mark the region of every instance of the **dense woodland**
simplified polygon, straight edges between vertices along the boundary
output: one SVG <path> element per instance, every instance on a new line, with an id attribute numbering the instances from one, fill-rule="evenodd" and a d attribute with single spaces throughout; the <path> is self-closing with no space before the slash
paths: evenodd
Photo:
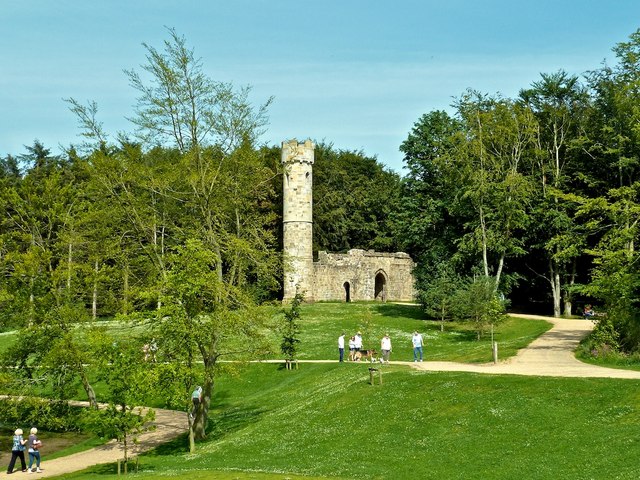
<path id="1" fill-rule="evenodd" d="M 99 345 L 104 359 L 114 354 L 112 342 L 96 333 L 94 341 L 79 344 L 69 333 L 77 323 L 92 325 L 93 319 L 135 319 L 148 339 L 161 339 L 165 354 L 184 361 L 162 380 L 180 391 L 167 394 L 178 399 L 194 384 L 193 361 L 205 364 L 205 412 L 194 421 L 195 436 L 203 435 L 207 408 L 214 386 L 214 368 L 222 355 L 252 355 L 267 349 L 263 341 L 264 320 L 257 306 L 281 297 L 281 218 L 282 170 L 279 146 L 260 145 L 260 137 L 268 125 L 269 98 L 257 106 L 249 101 L 250 89 L 210 80 L 184 39 L 172 30 L 162 50 L 146 45 L 147 63 L 125 74 L 140 97 L 131 118 L 135 132 L 113 136 L 102 130 L 97 104 L 66 99 L 85 141 L 56 154 L 38 141 L 0 160 L 0 321 L 3 329 L 18 329 L 30 341 L 9 352 L 9 363 L 25 366 L 37 358 L 59 376 L 62 393 L 65 375 L 81 376 L 89 398 L 96 398 L 83 372 L 83 358 Z M 640 30 L 615 47 L 616 64 L 598 66 L 581 77 L 562 71 L 543 73 L 513 99 L 470 90 L 463 92 L 448 111 L 430 111 L 419 118 L 401 146 L 407 170 L 401 176 L 359 151 L 340 150 L 327 143 L 317 144 L 314 171 L 314 250 L 343 251 L 354 248 L 409 252 L 419 264 L 416 273 L 421 300 L 429 314 L 442 320 L 488 315 L 506 307 L 557 315 L 577 314 L 589 302 L 600 312 L 598 334 L 607 347 L 634 353 L 640 344 L 640 272 L 636 247 L 640 216 Z M 470 310 L 486 303 L 485 313 Z"/>

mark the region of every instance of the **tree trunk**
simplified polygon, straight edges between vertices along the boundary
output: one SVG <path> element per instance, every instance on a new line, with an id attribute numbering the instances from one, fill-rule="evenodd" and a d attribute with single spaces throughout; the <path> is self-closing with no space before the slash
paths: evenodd
<path id="1" fill-rule="evenodd" d="M 127 263 L 123 269 L 123 294 L 122 309 L 122 313 L 126 315 L 128 312 L 129 308 L 129 267 Z"/>
<path id="2" fill-rule="evenodd" d="M 71 293 L 71 288 L 72 266 L 72 244 L 73 243 L 69 242 L 68 249 L 68 257 L 67 259 L 68 263 L 67 268 L 67 280 L 66 285 L 67 289 L 67 293 L 70 297 Z"/>
<path id="3" fill-rule="evenodd" d="M 97 259 L 94 264 L 94 282 L 93 286 L 92 305 L 92 317 L 95 321 L 97 317 L 97 309 L 98 287 L 98 276 L 99 264 Z"/>
<path id="4" fill-rule="evenodd" d="M 504 264 L 505 254 L 502 254 L 500 258 L 496 275 L 495 280 L 494 290 L 494 294 L 498 292 L 500 282 L 501 274 Z"/>
<path id="5" fill-rule="evenodd" d="M 191 453 L 195 453 L 195 438 L 194 433 L 193 422 L 190 418 L 189 421 L 189 452 Z"/>
<path id="6" fill-rule="evenodd" d="M 488 251 L 486 232 L 486 228 L 484 214 L 482 205 L 479 210 L 480 218 L 480 222 L 482 234 L 482 252 L 484 271 L 486 277 L 489 277 L 488 256 Z"/>
<path id="7" fill-rule="evenodd" d="M 572 269 L 568 284 L 568 288 L 566 288 L 564 300 L 564 316 L 568 318 L 572 316 L 572 299 L 571 288 L 575 283 L 575 279 L 577 274 L 576 270 L 577 268 L 576 261 L 575 257 L 572 262 Z"/>
<path id="8" fill-rule="evenodd" d="M 90 406 L 95 409 L 98 409 L 98 405 L 97 400 L 94 389 L 92 387 L 89 382 L 85 372 L 84 373 L 84 369 L 81 373 L 81 378 L 84 390 L 85 390 Z"/>
<path id="9" fill-rule="evenodd" d="M 32 276 L 30 279 L 30 288 L 29 303 L 28 326 L 32 326 L 34 321 L 35 315 L 35 306 L 34 283 L 34 279 Z"/>
<path id="10" fill-rule="evenodd" d="M 554 317 L 561 317 L 561 286 L 560 275 L 554 260 L 549 260 L 550 275 L 549 280 L 551 284 L 552 293 L 553 299 L 553 307 Z"/>
<path id="11" fill-rule="evenodd" d="M 208 421 L 208 413 L 214 389 L 214 370 L 217 358 L 217 357 L 206 356 L 204 359 L 204 377 L 202 399 L 201 403 L 195 418 L 193 427 L 194 433 L 195 440 L 201 440 L 206 438 L 206 429 Z"/>

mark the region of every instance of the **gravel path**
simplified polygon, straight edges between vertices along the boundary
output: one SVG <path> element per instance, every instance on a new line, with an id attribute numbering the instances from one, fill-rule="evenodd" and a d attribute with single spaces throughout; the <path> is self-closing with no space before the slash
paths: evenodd
<path id="1" fill-rule="evenodd" d="M 18 470 L 11 475 L 6 474 L 6 464 L 0 477 L 13 478 L 34 478 L 51 477 L 81 470 L 93 465 L 107 463 L 113 463 L 123 458 L 123 448 L 113 440 L 104 445 L 85 451 L 52 460 L 47 460 L 46 453 L 46 444 L 42 452 L 41 473 L 26 474 Z M 188 421 L 185 413 L 171 410 L 155 409 L 155 421 L 156 429 L 138 436 L 139 443 L 129 448 L 129 454 L 133 456 L 138 453 L 144 452 L 169 441 L 188 430 Z M 88 406 L 88 402 L 78 402 L 78 404 Z M 28 455 L 25 451 L 25 456 L 28 462 Z"/>
<path id="2" fill-rule="evenodd" d="M 591 377 L 633 379 L 640 379 L 640 371 L 636 371 L 606 368 L 584 363 L 576 359 L 573 353 L 579 343 L 593 328 L 594 324 L 590 320 L 562 319 L 531 315 L 510 314 L 515 317 L 546 320 L 554 324 L 553 328 L 539 337 L 525 348 L 519 351 L 516 356 L 497 364 L 467 364 L 448 362 L 425 362 L 419 363 L 405 362 L 419 369 L 433 371 L 452 371 L 471 372 L 487 374 L 505 374 L 539 376 L 572 377 Z M 424 349 L 428 359 L 428 343 Z"/>
<path id="3" fill-rule="evenodd" d="M 516 356 L 497 364 L 467 364 L 451 362 L 427 361 L 421 363 L 392 361 L 392 364 L 405 364 L 421 370 L 436 371 L 454 371 L 490 374 L 503 374 L 566 377 L 592 377 L 634 379 L 640 379 L 640 371 L 621 370 L 607 368 L 586 364 L 575 359 L 573 353 L 579 342 L 593 329 L 593 322 L 584 320 L 570 320 L 530 315 L 511 315 L 516 317 L 546 320 L 553 323 L 554 327 L 520 351 Z M 123 457 L 122 448 L 113 441 L 103 446 L 65 457 L 48 461 L 46 457 L 46 448 L 43 452 L 42 474 L 33 474 L 36 478 L 43 477 L 50 477 L 83 469 L 95 464 L 112 463 Z M 156 430 L 139 435 L 139 443 L 130 450 L 131 455 L 143 452 L 173 439 L 189 429 L 185 412 L 156 409 Z M 25 475 L 19 471 L 13 474 L 21 478 Z M 15 478 L 2 472 L 1 477 Z M 425 355 L 428 359 L 428 344 L 425 348 Z M 300 363 L 310 363 L 315 361 L 300 361 Z M 336 363 L 332 360 L 319 362 Z"/>

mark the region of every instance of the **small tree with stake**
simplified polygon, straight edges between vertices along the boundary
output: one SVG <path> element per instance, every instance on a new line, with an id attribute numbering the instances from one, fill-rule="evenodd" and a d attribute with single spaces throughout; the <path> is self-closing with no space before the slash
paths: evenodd
<path id="1" fill-rule="evenodd" d="M 284 310 L 284 324 L 282 328 L 282 335 L 281 350 L 285 358 L 286 369 L 291 369 L 291 366 L 295 359 L 295 355 L 297 350 L 297 344 L 301 341 L 298 337 L 300 330 L 298 322 L 300 315 L 300 306 L 304 298 L 300 292 L 296 291 L 296 294 L 293 298 L 288 309 Z"/>
<path id="2" fill-rule="evenodd" d="M 128 461 L 128 454 L 131 440 L 136 441 L 135 435 L 147 430 L 148 423 L 154 419 L 154 412 L 150 409 L 144 409 L 137 406 L 146 401 L 143 394 L 151 389 L 149 383 L 151 377 L 148 373 L 149 364 L 140 360 L 142 355 L 139 343 L 134 339 L 120 338 L 116 339 L 105 335 L 93 340 L 96 350 L 95 364 L 99 373 L 98 378 L 103 381 L 106 388 L 104 394 L 107 404 L 103 409 L 86 412 L 90 429 L 103 438 L 115 439 L 123 445 L 125 468 Z"/>

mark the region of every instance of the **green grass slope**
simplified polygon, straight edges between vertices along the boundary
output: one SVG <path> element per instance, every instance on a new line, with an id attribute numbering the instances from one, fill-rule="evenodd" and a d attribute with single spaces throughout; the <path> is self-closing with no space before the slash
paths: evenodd
<path id="1" fill-rule="evenodd" d="M 369 386 L 367 366 L 358 364 L 303 365 L 299 371 L 285 371 L 279 365 L 250 365 L 237 376 L 219 378 L 208 440 L 199 444 L 196 455 L 184 453 L 184 438 L 142 458 L 139 478 L 186 477 L 190 478 L 285 479 L 295 474 L 319 478 L 370 479 L 636 479 L 640 477 L 640 441 L 638 437 L 640 389 L 637 381 L 598 379 L 570 379 L 421 372 L 400 366 L 384 366 L 383 385 Z M 67 478 L 112 478 L 113 466 L 102 466 Z M 272 474 L 259 477 L 256 472 Z"/>
<path id="2" fill-rule="evenodd" d="M 392 340 L 393 353 L 390 360 L 403 361 L 411 361 L 413 357 L 411 339 L 414 330 L 421 332 L 425 340 L 425 359 L 430 360 L 440 360 L 464 362 L 488 362 L 492 361 L 491 339 L 488 331 L 478 342 L 475 332 L 470 325 L 456 322 L 446 322 L 444 331 L 440 331 L 441 326 L 439 322 L 424 320 L 420 306 L 372 303 L 318 303 L 302 306 L 300 324 L 301 329 L 298 359 L 337 359 L 337 338 L 344 331 L 348 338 L 360 330 L 363 334 L 364 348 L 374 348 L 380 351 L 380 340 L 387 332 Z M 505 358 L 516 354 L 517 350 L 524 347 L 552 326 L 550 322 L 507 317 L 507 319 L 495 329 L 494 337 L 499 345 L 500 358 Z"/>

